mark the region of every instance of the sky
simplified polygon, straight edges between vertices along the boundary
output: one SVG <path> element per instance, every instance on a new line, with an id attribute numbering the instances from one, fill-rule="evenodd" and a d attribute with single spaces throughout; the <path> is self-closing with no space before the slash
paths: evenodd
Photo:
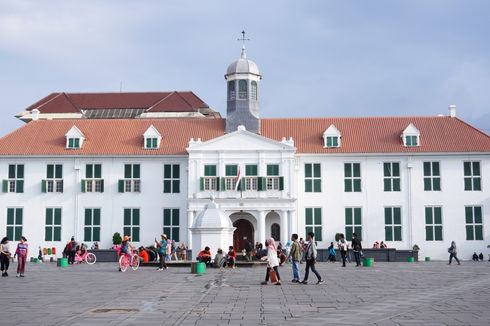
<path id="1" fill-rule="evenodd" d="M 329 1 L 249 0 L 180 1 L 70 0 L 50 1 L 0 0 L 0 135 L 4 135 L 24 124 L 13 116 L 51 92 L 120 92 L 155 91 L 191 90 L 213 108 L 226 117 L 226 87 L 224 76 L 227 66 L 239 57 L 242 44 L 237 40 L 244 29 L 247 33 L 247 57 L 257 63 L 263 78 L 259 89 L 261 117 L 420 116 L 448 114 L 448 106 L 455 103 L 459 117 L 490 135 L 490 1 L 414 0 Z"/>

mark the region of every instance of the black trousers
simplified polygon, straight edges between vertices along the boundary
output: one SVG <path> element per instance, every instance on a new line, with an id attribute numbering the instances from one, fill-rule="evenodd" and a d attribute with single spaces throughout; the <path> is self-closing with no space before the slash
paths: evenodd
<path id="1" fill-rule="evenodd" d="M 346 256 L 347 252 L 345 251 L 340 251 L 342 259 L 342 261 L 343 265 L 341 266 L 345 267 L 346 265 Z"/>
<path id="2" fill-rule="evenodd" d="M 6 255 L 2 254 L 0 254 L 1 271 L 3 272 L 8 270 L 10 262 L 10 260 Z"/>
<path id="3" fill-rule="evenodd" d="M 354 254 L 356 262 L 356 266 L 360 266 L 361 265 L 360 258 L 360 251 L 354 251 Z"/>
<path id="4" fill-rule="evenodd" d="M 460 262 L 456 255 L 456 254 L 451 253 L 449 259 L 449 264 L 453 263 L 452 262 L 453 257 L 457 262 L 459 265 L 460 263 Z"/>
<path id="5" fill-rule="evenodd" d="M 278 270 L 278 266 L 274 266 L 273 268 L 276 273 L 278 281 L 280 281 L 280 276 Z M 265 282 L 268 282 L 269 280 L 269 274 L 270 268 L 268 268 L 267 267 L 266 272 Z"/>
<path id="6" fill-rule="evenodd" d="M 76 251 L 70 251 L 69 254 L 69 258 L 68 260 L 69 264 L 74 264 Z"/>
<path id="7" fill-rule="evenodd" d="M 165 262 L 165 256 L 167 256 L 163 253 L 161 253 L 157 254 L 159 255 L 159 267 L 160 269 L 167 268 L 167 266 Z"/>
<path id="8" fill-rule="evenodd" d="M 315 259 L 307 259 L 306 261 L 305 274 L 304 281 L 307 281 L 309 276 L 309 271 L 311 267 L 312 272 L 315 274 L 318 279 L 318 281 L 321 281 L 322 279 L 315 267 Z"/>

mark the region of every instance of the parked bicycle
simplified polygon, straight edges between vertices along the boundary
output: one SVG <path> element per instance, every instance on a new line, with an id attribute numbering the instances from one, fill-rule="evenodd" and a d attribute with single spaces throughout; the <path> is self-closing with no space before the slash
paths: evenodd
<path id="1" fill-rule="evenodd" d="M 139 267 L 139 263 L 140 264 L 138 255 L 134 252 L 130 253 L 132 254 L 122 254 L 119 259 L 119 267 L 121 272 L 125 272 L 130 266 L 135 272 Z"/>
<path id="2" fill-rule="evenodd" d="M 80 255 L 78 252 L 76 252 L 75 257 L 75 263 L 81 263 L 85 262 L 90 265 L 91 265 L 95 264 L 96 260 L 96 258 L 95 254 L 85 251 L 86 252 Z"/>

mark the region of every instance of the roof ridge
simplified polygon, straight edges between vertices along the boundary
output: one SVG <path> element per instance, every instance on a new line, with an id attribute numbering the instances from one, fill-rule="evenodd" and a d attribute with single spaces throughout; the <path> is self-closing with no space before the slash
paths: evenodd
<path id="1" fill-rule="evenodd" d="M 81 113 L 82 113 L 81 108 L 78 108 L 71 100 L 67 94 L 68 93 L 62 92 L 62 96 L 63 94 L 64 96 L 69 103 L 77 110 Z"/>
<path id="2" fill-rule="evenodd" d="M 173 92 L 169 92 L 166 96 L 161 99 L 157 101 L 153 104 L 147 109 L 146 108 L 145 112 L 149 112 L 150 110 L 156 106 L 161 103 L 173 94 L 176 91 L 171 91 Z"/>
<path id="3" fill-rule="evenodd" d="M 63 92 L 58 92 L 58 94 L 52 98 L 45 102 L 35 107 L 30 110 L 31 111 L 35 109 L 38 109 L 44 106 L 49 103 L 63 94 Z"/>
<path id="4" fill-rule="evenodd" d="M 407 119 L 413 118 L 420 119 L 428 119 L 435 118 L 439 119 L 444 118 L 451 118 L 448 116 L 378 116 L 350 117 L 346 116 L 342 117 L 334 116 L 336 117 L 295 117 L 281 118 L 277 117 L 265 118 L 260 118 L 260 120 L 315 120 L 338 119 L 349 119 L 353 120 L 376 119 L 396 119 L 400 118 Z"/>
<path id="5" fill-rule="evenodd" d="M 193 105 L 186 100 L 185 97 L 180 94 L 180 92 L 176 91 L 174 92 L 185 102 L 193 109 L 195 109 Z"/>
<path id="6" fill-rule="evenodd" d="M 460 122 L 469 127 L 485 136 L 490 138 L 490 135 L 487 134 L 481 130 L 471 125 L 463 120 L 458 118 L 459 117 L 455 117 L 453 118 Z"/>

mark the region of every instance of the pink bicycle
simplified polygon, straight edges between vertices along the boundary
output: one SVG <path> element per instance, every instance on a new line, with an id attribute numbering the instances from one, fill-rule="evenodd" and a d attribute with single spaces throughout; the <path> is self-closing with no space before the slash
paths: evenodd
<path id="1" fill-rule="evenodd" d="M 119 259 L 119 267 L 121 272 L 125 272 L 130 266 L 135 271 L 139 268 L 139 264 L 140 264 L 138 255 L 135 253 L 133 251 L 131 255 L 127 254 L 122 254 Z"/>
<path id="2" fill-rule="evenodd" d="M 96 260 L 96 258 L 95 254 L 85 251 L 85 253 L 81 255 L 77 252 L 76 251 L 75 258 L 75 263 L 81 263 L 85 262 L 90 265 L 91 265 L 95 264 Z"/>

